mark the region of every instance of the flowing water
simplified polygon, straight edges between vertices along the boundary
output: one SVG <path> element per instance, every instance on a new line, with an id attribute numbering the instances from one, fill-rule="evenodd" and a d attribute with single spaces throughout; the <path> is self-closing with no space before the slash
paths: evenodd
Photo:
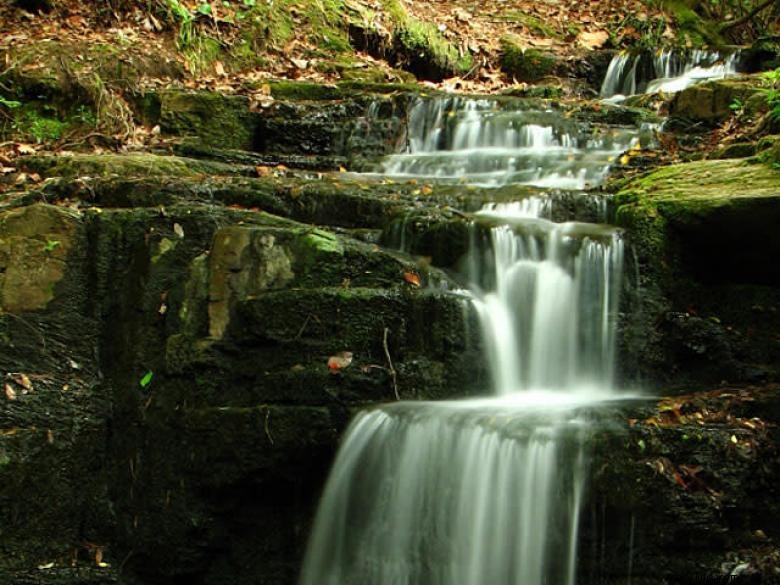
<path id="1" fill-rule="evenodd" d="M 712 79 L 719 79 L 736 74 L 740 58 L 740 52 L 724 53 L 715 51 L 699 50 L 682 51 L 676 50 L 660 50 L 652 55 L 645 53 L 619 53 L 611 61 L 601 88 L 600 95 L 613 101 L 618 101 L 628 96 L 640 93 L 669 92 L 676 92 L 696 83 Z"/>
<path id="2" fill-rule="evenodd" d="M 488 186 L 519 184 L 568 189 L 583 189 L 600 184 L 605 179 L 611 160 L 637 142 L 636 130 L 577 125 L 558 111 L 516 110 L 497 100 L 449 97 L 445 98 L 420 98 L 412 105 L 409 115 L 407 142 L 404 152 L 385 158 L 381 170 L 382 175 L 400 179 L 428 179 L 440 182 L 466 182 L 473 185 Z"/>
<path id="3" fill-rule="evenodd" d="M 621 233 L 610 226 L 550 220 L 550 201 L 542 194 L 512 202 L 487 204 L 475 217 L 468 260 L 471 303 L 481 322 L 486 357 L 493 382 L 493 397 L 476 400 L 395 403 L 360 412 L 348 430 L 323 494 L 301 574 L 300 585 L 573 585 L 575 581 L 579 514 L 588 468 L 588 408 L 612 395 L 615 326 L 622 255 Z M 501 110 L 486 100 L 420 100 L 411 114 L 408 151 L 385 160 L 384 171 L 393 176 L 419 176 L 481 184 L 527 183 L 576 188 L 603 180 L 611 157 L 632 145 L 637 130 L 600 131 L 583 138 L 567 128 L 560 113 Z"/>

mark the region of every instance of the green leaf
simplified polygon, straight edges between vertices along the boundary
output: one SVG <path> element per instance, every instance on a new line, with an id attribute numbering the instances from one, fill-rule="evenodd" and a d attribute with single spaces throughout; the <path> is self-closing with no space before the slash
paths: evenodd
<path id="1" fill-rule="evenodd" d="M 0 105 L 8 108 L 11 109 L 20 107 L 22 104 L 21 102 L 7 99 L 2 96 L 0 96 Z"/>
<path id="2" fill-rule="evenodd" d="M 205 15 L 211 15 L 212 13 L 212 7 L 210 3 L 204 2 L 198 6 L 197 11 L 199 13 Z"/>
<path id="3" fill-rule="evenodd" d="M 140 386 L 145 389 L 149 386 L 152 380 L 154 373 L 150 370 L 148 370 L 141 379 L 139 383 Z"/>
<path id="4" fill-rule="evenodd" d="M 250 8 L 256 6 L 256 0 L 243 0 L 244 7 L 245 6 Z"/>
<path id="5" fill-rule="evenodd" d="M 51 252 L 61 244 L 61 242 L 56 240 L 47 240 L 46 245 L 45 243 L 44 250 L 47 252 Z"/>

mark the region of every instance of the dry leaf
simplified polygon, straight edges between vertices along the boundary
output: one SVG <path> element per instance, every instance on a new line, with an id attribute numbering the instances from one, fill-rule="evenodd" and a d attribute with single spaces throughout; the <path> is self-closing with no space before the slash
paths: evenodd
<path id="1" fill-rule="evenodd" d="M 174 223 L 173 230 L 176 236 L 180 238 L 184 238 L 184 231 L 182 226 L 178 223 Z"/>
<path id="2" fill-rule="evenodd" d="M 353 357 L 353 352 L 343 351 L 331 356 L 328 360 L 328 367 L 331 373 L 335 373 L 347 367 L 352 363 Z"/>
<path id="3" fill-rule="evenodd" d="M 19 154 L 24 155 L 34 154 L 36 151 L 34 147 L 28 144 L 16 144 L 16 150 Z"/>
<path id="4" fill-rule="evenodd" d="M 408 271 L 403 272 L 403 277 L 406 282 L 416 287 L 421 286 L 421 280 L 419 275 L 414 272 Z"/>
<path id="5" fill-rule="evenodd" d="M 9 384 L 5 383 L 4 387 L 5 395 L 8 400 L 16 400 L 16 392 L 14 388 Z"/>
<path id="6" fill-rule="evenodd" d="M 27 375 L 22 373 L 12 375 L 12 379 L 26 390 L 29 391 L 33 391 L 33 385 L 31 381 Z"/>
<path id="7" fill-rule="evenodd" d="M 255 167 L 255 170 L 258 176 L 262 177 L 266 177 L 271 175 L 272 171 L 271 167 L 259 165 Z"/>
<path id="8" fill-rule="evenodd" d="M 219 76 L 224 76 L 226 72 L 225 71 L 224 67 L 221 61 L 215 61 L 214 65 L 215 73 Z"/>
<path id="9" fill-rule="evenodd" d="M 593 32 L 583 31 L 577 36 L 577 41 L 578 45 L 584 48 L 593 50 L 594 49 L 601 48 L 609 39 L 609 34 L 605 31 L 602 30 Z"/>

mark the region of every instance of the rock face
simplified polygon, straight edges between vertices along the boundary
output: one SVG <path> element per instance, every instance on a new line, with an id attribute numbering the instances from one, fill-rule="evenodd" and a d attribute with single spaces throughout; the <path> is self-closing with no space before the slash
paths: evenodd
<path id="1" fill-rule="evenodd" d="M 634 358 L 633 368 L 646 378 L 667 387 L 694 388 L 709 384 L 777 380 L 780 347 L 776 333 L 780 320 L 780 274 L 774 260 L 780 252 L 780 239 L 774 227 L 780 218 L 780 195 L 777 171 L 764 163 L 728 160 L 694 162 L 663 168 L 628 184 L 615 198 L 617 223 L 626 227 L 637 252 L 633 313 L 625 322 L 626 355 Z"/>
<path id="2" fill-rule="evenodd" d="M 204 181 L 198 161 L 169 157 L 107 156 L 27 160 L 28 166 L 53 179 L 39 190 L 10 197 L 0 214 L 3 370 L 9 373 L 0 439 L 3 562 L 0 571 L 4 581 L 24 583 L 28 571 L 40 565 L 47 583 L 113 583 L 112 567 L 88 568 L 99 554 L 129 582 L 150 583 L 176 579 L 196 583 L 294 583 L 308 523 L 340 432 L 358 405 L 401 398 L 435 398 L 481 386 L 476 347 L 466 337 L 464 299 L 445 290 L 450 277 L 373 244 L 400 204 L 380 201 L 357 185 L 241 177 L 243 166 L 221 166 L 237 174 Z M 234 201 L 274 208 L 286 215 L 355 226 L 351 230 L 315 226 L 235 205 Z M 77 200 L 85 183 L 93 206 L 61 204 Z M 84 571 L 66 570 L 72 557 Z M 347 217 L 341 216 L 352 204 L 359 207 Z M 373 210 L 361 220 L 360 207 Z M 33 202 L 44 197 L 54 205 Z"/>

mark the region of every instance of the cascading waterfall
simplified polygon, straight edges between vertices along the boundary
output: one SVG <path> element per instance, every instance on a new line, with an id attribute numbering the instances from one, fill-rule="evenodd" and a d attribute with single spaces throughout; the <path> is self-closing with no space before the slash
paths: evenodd
<path id="1" fill-rule="evenodd" d="M 407 145 L 404 152 L 385 158 L 380 174 L 396 178 L 432 179 L 441 182 L 463 182 L 483 186 L 518 184 L 569 189 L 583 189 L 601 184 L 615 156 L 629 148 L 637 139 L 637 132 L 624 129 L 581 128 L 558 112 L 508 109 L 495 100 L 450 97 L 436 99 L 418 98 L 412 106 L 409 115 Z"/>
<path id="2" fill-rule="evenodd" d="M 486 261 L 470 261 L 472 283 L 488 283 L 492 291 L 475 295 L 474 304 L 480 316 L 497 394 L 507 394 L 530 389 L 601 389 L 611 387 L 614 356 L 614 327 L 612 321 L 617 309 L 617 292 L 622 261 L 622 244 L 618 231 L 609 228 L 574 222 L 558 224 L 539 218 L 530 205 L 525 218 L 512 206 L 503 217 L 497 213 L 498 206 L 489 206 L 483 214 L 509 222 L 493 227 L 489 233 L 490 256 Z M 482 257 L 480 241 L 472 244 L 472 253 Z"/>
<path id="3" fill-rule="evenodd" d="M 696 50 L 685 51 L 673 50 L 661 50 L 653 54 L 624 52 L 617 55 L 610 62 L 600 93 L 601 97 L 616 100 L 639 93 L 676 92 L 696 83 L 710 79 L 719 79 L 736 74 L 740 56 L 739 52 L 724 54 L 718 51 Z"/>
<path id="4" fill-rule="evenodd" d="M 549 200 L 541 196 L 508 203 L 488 203 L 475 217 L 468 261 L 472 304 L 482 324 L 485 351 L 494 386 L 493 398 L 439 402 L 400 402 L 360 412 L 348 429 L 322 497 L 301 574 L 300 585 L 574 585 L 579 517 L 588 465 L 587 438 L 590 427 L 584 409 L 610 395 L 614 354 L 615 321 L 622 254 L 621 234 L 611 227 L 574 222 L 552 223 Z M 388 158 L 385 169 L 396 175 L 425 175 L 482 183 L 488 175 L 498 182 L 512 182 L 529 171 L 540 184 L 570 185 L 572 176 L 602 179 L 608 165 L 605 153 L 627 148 L 635 138 L 628 135 L 593 138 L 587 149 L 601 149 L 596 162 L 581 155 L 582 144 L 551 124 L 538 124 L 527 112 L 497 113 L 487 102 L 456 99 L 419 101 L 410 119 L 409 152 Z M 521 168 L 518 150 L 532 148 L 523 160 L 534 169 Z M 558 166 L 571 158 L 577 159 L 562 176 Z"/>

